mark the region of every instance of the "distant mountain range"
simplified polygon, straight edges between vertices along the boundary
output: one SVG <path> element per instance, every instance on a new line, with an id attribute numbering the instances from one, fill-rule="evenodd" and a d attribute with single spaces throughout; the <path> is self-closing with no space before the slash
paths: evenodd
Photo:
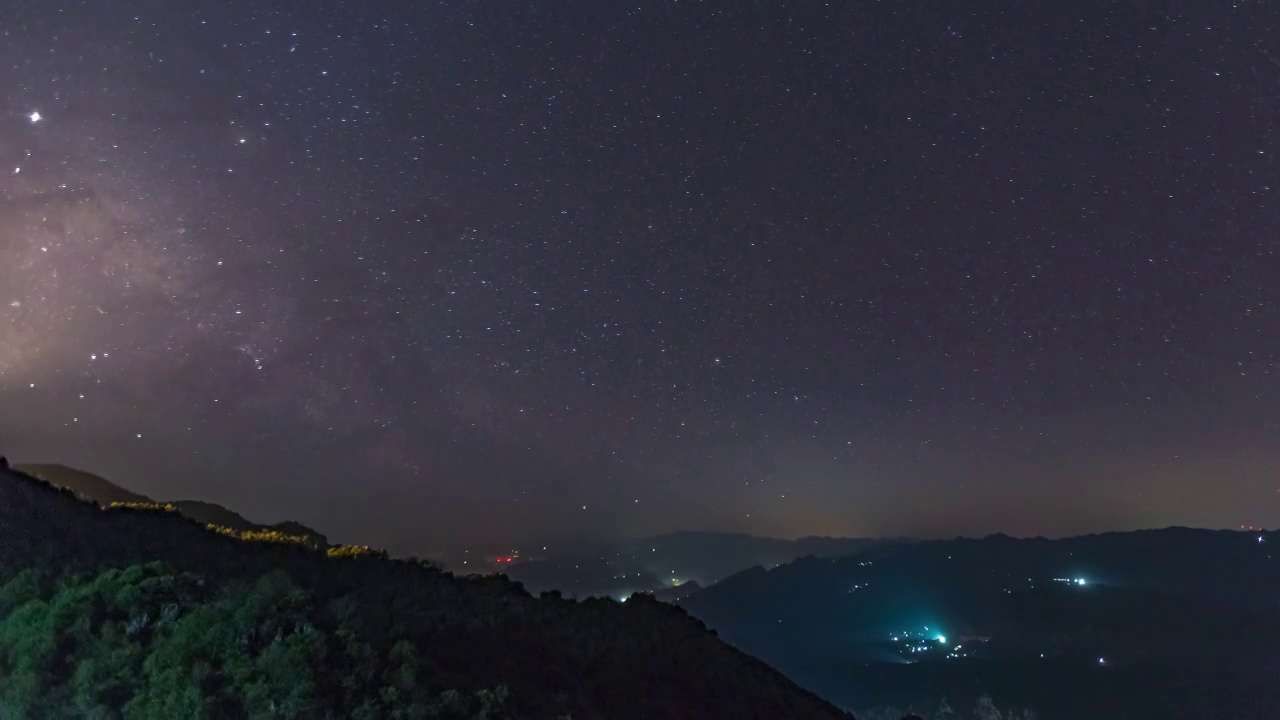
<path id="1" fill-rule="evenodd" d="M 771 567 L 808 555 L 823 557 L 852 556 L 870 548 L 910 541 L 901 539 L 836 538 L 814 537 L 790 540 L 729 533 L 681 532 L 649 537 L 563 546 L 524 555 L 505 550 L 457 552 L 443 564 L 458 572 L 500 571 L 535 592 L 554 589 L 572 597 L 625 597 L 634 592 L 651 592 L 662 598 L 677 599 L 755 565 Z"/>
<path id="2" fill-rule="evenodd" d="M 680 532 L 642 538 L 565 548 L 534 558 L 508 557 L 495 552 L 493 558 L 471 555 L 472 564 L 446 563 L 451 570 L 465 574 L 499 571 L 522 584 L 532 592 L 559 591 L 570 597 L 626 597 L 635 592 L 649 592 L 664 600 L 678 600 L 747 568 L 758 565 L 770 568 L 805 556 L 828 557 L 852 556 L 866 549 L 907 540 L 885 539 L 809 537 L 791 540 L 730 533 Z M 116 503 L 172 505 L 177 512 L 196 521 L 241 531 L 272 532 L 308 537 L 314 544 L 325 546 L 329 542 L 323 534 L 294 520 L 270 524 L 255 523 L 219 504 L 197 500 L 158 500 L 132 491 L 95 474 L 58 464 L 19 464 L 14 469 L 73 492 L 79 498 L 106 506 Z"/>
<path id="3" fill-rule="evenodd" d="M 326 535 L 298 522 L 286 521 L 269 525 L 252 522 L 235 512 L 216 503 L 194 500 L 160 501 L 128 490 L 97 475 L 58 464 L 22 464 L 14 466 L 14 470 L 42 480 L 56 487 L 69 490 L 82 500 L 94 502 L 107 507 L 113 503 L 171 505 L 181 514 L 203 524 L 220 526 L 238 531 L 272 532 L 306 537 L 312 544 L 323 547 L 329 544 Z"/>
<path id="4" fill-rule="evenodd" d="M 59 471 L 61 481 L 127 505 L 102 508 L 26 473 L 0 467 L 0 678 L 0 717 L 351 717 L 368 718 L 644 720 L 742 719 L 851 720 L 850 716 L 795 685 L 776 671 L 727 645 L 679 608 L 638 594 L 625 603 L 603 598 L 577 603 L 550 593 L 537 598 L 500 576 L 460 578 L 420 562 L 388 559 L 385 553 L 358 547 L 316 549 L 275 533 L 237 540 L 92 476 Z"/>
<path id="5" fill-rule="evenodd" d="M 848 558 L 805 557 L 775 568 L 751 568 L 678 601 L 737 647 L 772 663 L 802 685 L 843 706 L 859 710 L 887 706 L 932 715 L 946 702 L 969 708 L 984 693 L 1018 707 L 1033 706 L 1045 720 L 1103 717 L 1280 717 L 1280 654 L 1280 559 L 1273 550 L 1271 534 L 1172 528 L 1054 540 L 995 537 L 876 546 Z"/>
<path id="6" fill-rule="evenodd" d="M 165 588 L 191 577 L 232 594 L 280 569 L 296 587 L 281 597 L 314 599 L 300 625 L 345 638 L 368 637 L 356 666 L 378 667 L 401 639 L 420 649 L 414 687 L 465 689 L 473 710 L 429 717 L 717 718 L 848 718 L 790 681 L 868 719 L 996 717 L 990 697 L 1005 708 L 1034 708 L 1042 720 L 1106 717 L 1280 717 L 1280 613 L 1280 558 L 1272 550 L 1280 535 L 1176 528 L 1051 540 L 1002 536 L 936 541 L 812 538 L 791 541 L 732 534 L 680 533 L 528 556 L 471 557 L 466 579 L 364 548 L 329 548 L 322 535 L 298 523 L 257 524 L 220 505 L 198 501 L 161 503 L 88 473 L 57 465 L 27 465 L 0 471 L 0 587 L 0 619 L 0 678 L 20 671 L 5 640 L 56 627 L 14 628 L 12 598 L 54 585 L 28 578 L 21 569 L 89 574 L 134 566 L 142 587 Z M 411 707 L 409 686 L 379 689 L 377 677 L 408 677 L 404 668 L 373 672 L 348 690 L 391 712 Z M 341 687 L 341 663 L 322 653 L 298 672 Z M 496 687 L 512 693 L 530 712 L 490 713 Z M 67 586 L 65 598 L 45 598 L 50 607 L 105 591 Z M 0 690 L 0 716 L 27 717 L 18 707 Z M 32 693 L 30 702 L 59 702 L 56 687 Z M 724 646 L 721 639 L 783 671 L 789 681 L 762 664 Z M 75 672 L 36 671 L 30 686 Z M 210 525 L 244 532 L 237 541 L 205 529 Z M 118 635 L 106 634 L 83 647 L 102 647 Z M 127 574 L 93 581 L 132 583 Z M 1005 709 L 1005 720 L 1031 717 Z M 84 673 L 106 661 L 85 660 Z M 267 608 L 249 597 L 246 608 Z M 571 602 L 570 596 L 605 598 Z"/>
<path id="7" fill-rule="evenodd" d="M 850 557 L 874 547 L 911 541 L 899 538 L 852 538 L 808 537 L 792 540 L 731 533 L 697 532 L 680 532 L 622 542 L 618 550 L 620 554 L 634 557 L 648 570 L 660 576 L 673 570 L 682 579 L 698 581 L 701 585 L 711 585 L 751 566 L 771 567 L 806 556 L 827 557 Z"/>

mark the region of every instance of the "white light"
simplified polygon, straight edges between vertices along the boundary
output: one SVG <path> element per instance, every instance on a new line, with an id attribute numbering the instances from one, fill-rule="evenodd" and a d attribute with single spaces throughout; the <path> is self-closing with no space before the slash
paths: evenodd
<path id="1" fill-rule="evenodd" d="M 1103 657 L 1099 657 L 1098 659 L 1098 663 L 1101 664 L 1105 664 L 1105 660 Z"/>
<path id="2" fill-rule="evenodd" d="M 41 114 L 37 110 L 28 115 L 30 122 L 35 123 L 40 122 L 43 118 Z"/>
<path id="3" fill-rule="evenodd" d="M 937 635 L 936 640 L 940 643 L 946 643 L 946 637 L 942 635 Z"/>
<path id="4" fill-rule="evenodd" d="M 1076 580 L 1076 584 L 1082 586 L 1086 585 L 1086 580 L 1082 578 L 1077 578 Z"/>

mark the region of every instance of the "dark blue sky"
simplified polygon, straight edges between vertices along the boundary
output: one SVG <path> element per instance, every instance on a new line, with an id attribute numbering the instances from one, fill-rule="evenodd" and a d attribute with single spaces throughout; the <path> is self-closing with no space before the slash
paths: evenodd
<path id="1" fill-rule="evenodd" d="M 682 528 L 777 534 L 1057 534 L 1163 525 L 1279 525 L 1280 137 L 1280 20 L 1262 4 L 1189 4 L 1174 12 L 1113 3 L 831 3 L 298 3 L 156 1 L 101 4 L 19 0 L 0 9 L 0 445 L 17 461 L 64 460 L 156 497 L 215 499 L 258 519 L 300 518 L 339 538 L 412 549 L 442 542 L 630 534 Z"/>

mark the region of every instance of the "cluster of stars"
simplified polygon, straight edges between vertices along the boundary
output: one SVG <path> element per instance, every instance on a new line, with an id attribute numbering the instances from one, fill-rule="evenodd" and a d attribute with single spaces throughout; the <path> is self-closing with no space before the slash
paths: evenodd
<path id="1" fill-rule="evenodd" d="M 0 421 L 23 429 L 12 439 L 52 453 L 36 426 L 74 423 L 84 461 L 144 467 L 120 439 L 164 449 L 174 476 L 216 484 L 205 458 L 234 449 L 279 483 L 278 501 L 346 523 L 347 509 L 294 477 L 369 477 L 366 528 L 382 507 L 408 517 L 461 503 L 487 519 L 438 518 L 440 533 L 561 528 L 592 534 L 698 527 L 787 534 L 1086 531 L 1092 522 L 1221 524 L 1234 508 L 1277 493 L 1266 467 L 1280 358 L 1275 150 L 1280 101 L 1263 89 L 1276 66 L 1257 54 L 1269 26 L 1250 8 L 1191 8 L 1121 38 L 1104 13 L 1074 8 L 1076 34 L 976 8 L 960 27 L 895 8 L 814 7 L 786 16 L 674 7 L 661 12 L 522 8 L 501 22 L 477 6 L 275 8 L 234 0 L 216 13 L 182 0 L 145 11 L 50 10 L 0 48 L 11 115 L 0 121 L 0 167 L 15 168 L 0 189 L 0 401 L 42 410 Z M 1258 458 L 1205 503 L 1202 464 L 1220 456 L 1222 434 Z M 128 40 L 85 46 L 82 33 Z M 1115 517 L 1088 512 L 1103 494 Z M 1136 471 L 1114 460 L 1137 447 Z M 951 506 L 980 519 L 958 527 Z M 1173 53 L 1169 35 L 1196 53 Z"/>

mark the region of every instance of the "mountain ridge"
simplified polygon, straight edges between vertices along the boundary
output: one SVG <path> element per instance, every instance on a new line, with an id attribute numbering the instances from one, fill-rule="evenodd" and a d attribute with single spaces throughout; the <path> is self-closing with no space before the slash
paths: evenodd
<path id="1" fill-rule="evenodd" d="M 773 568 L 753 567 L 677 601 L 734 645 L 769 662 L 802 685 L 835 702 L 859 711 L 880 706 L 939 707 L 943 700 L 973 702 L 978 691 L 1035 708 L 1047 720 L 1110 716 L 1265 717 L 1280 707 L 1280 694 L 1267 682 L 1280 668 L 1271 648 L 1280 643 L 1280 623 L 1273 616 L 1280 599 L 1280 560 L 1271 551 L 1272 533 L 1176 527 L 1090 534 L 1061 539 L 1015 538 L 1001 534 L 876 547 L 849 558 L 803 557 Z"/>
<path id="2" fill-rule="evenodd" d="M 30 475 L 0 468 L 0 577 L 10 582 L 0 597 L 0 675 L 23 672 L 16 696 L 0 693 L 0 708 L 20 717 L 45 718 L 49 708 L 98 703 L 162 703 L 171 689 L 148 679 L 154 665 L 232 654 L 234 666 L 209 665 L 217 682 L 188 691 L 234 708 L 229 716 L 244 716 L 254 702 L 277 717 L 348 717 L 352 707 L 333 703 L 362 701 L 360 717 L 385 718 L 420 690 L 433 699 L 420 717 L 629 719 L 800 718 L 848 720 L 852 717 L 801 688 L 764 663 L 729 646 L 680 608 L 638 594 L 625 603 L 602 599 L 574 602 L 549 593 L 536 598 L 501 575 L 461 578 L 417 562 L 391 559 L 367 548 L 316 550 L 291 542 L 235 540 L 176 513 L 128 506 L 104 509 Z M 255 624 L 234 632 L 195 631 L 178 645 L 163 645 L 174 631 L 225 615 L 228 623 L 256 615 L 267 629 L 248 654 L 205 646 L 220 637 L 253 637 Z M 130 636 L 162 645 L 145 665 L 137 647 L 110 660 L 88 658 L 64 671 L 39 663 L 70 663 Z M 53 607 L 101 595 L 93 621 L 59 626 Z M 113 678 L 99 693 L 91 683 L 74 696 L 68 682 L 109 668 Z M 127 603 L 158 592 L 154 616 Z M 168 684 L 191 675 L 176 665 L 160 677 Z M 153 617 L 162 624 L 140 636 L 135 627 Z M 6 645 L 13 637 L 40 637 L 38 644 Z M 14 597 L 28 598 L 19 613 L 6 604 Z M 289 655 L 273 654 L 274 642 L 288 643 Z M 49 587 L 79 582 L 52 598 Z M 57 653 L 39 655 L 33 647 L 64 648 Z M 364 667 L 387 667 L 385 672 L 359 674 Z M 103 573 L 86 588 L 84 574 Z M 179 599 L 164 599 L 182 587 Z"/>
<path id="3" fill-rule="evenodd" d="M 326 546 L 330 543 L 325 535 L 299 522 L 288 520 L 270 524 L 252 522 L 236 512 L 216 503 L 198 500 L 157 500 L 125 488 L 98 475 L 57 463 L 13 464 L 12 469 L 47 482 L 53 486 L 69 490 L 82 499 L 106 506 L 117 503 L 171 505 L 181 514 L 201 523 L 229 528 L 237 531 L 274 532 L 305 537 L 317 546 Z"/>

